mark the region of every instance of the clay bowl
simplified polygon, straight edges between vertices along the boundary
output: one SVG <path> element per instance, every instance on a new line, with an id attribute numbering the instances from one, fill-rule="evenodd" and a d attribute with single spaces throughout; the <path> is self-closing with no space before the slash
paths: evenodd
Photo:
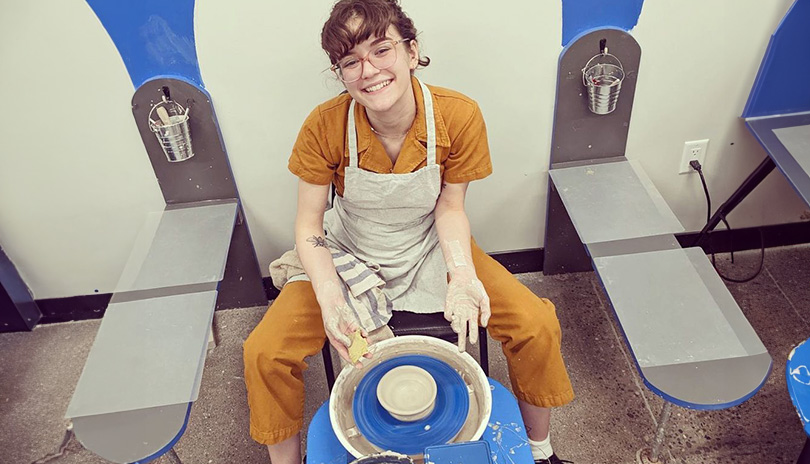
<path id="1" fill-rule="evenodd" d="M 381 405 L 396 419 L 407 422 L 415 421 L 426 417 L 433 411 L 437 392 L 437 387 L 434 379 L 427 371 L 419 367 L 410 365 L 404 365 L 393 368 L 380 379 L 376 392 L 377 398 Z"/>

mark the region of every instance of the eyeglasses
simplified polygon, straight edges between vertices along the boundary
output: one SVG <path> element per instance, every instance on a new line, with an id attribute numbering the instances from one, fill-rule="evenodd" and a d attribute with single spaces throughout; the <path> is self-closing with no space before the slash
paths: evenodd
<path id="1" fill-rule="evenodd" d="M 413 39 L 401 39 L 399 40 L 386 40 L 376 45 L 362 58 L 355 55 L 348 55 L 329 68 L 345 83 L 351 83 L 360 79 L 363 71 L 363 62 L 367 61 L 377 69 L 382 70 L 387 69 L 394 65 L 397 59 L 396 45 L 407 42 Z"/>

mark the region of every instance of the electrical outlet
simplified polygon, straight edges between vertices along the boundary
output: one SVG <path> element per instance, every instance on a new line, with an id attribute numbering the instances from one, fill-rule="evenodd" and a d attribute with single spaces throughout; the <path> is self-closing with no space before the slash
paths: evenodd
<path id="1" fill-rule="evenodd" d="M 702 139 L 704 140 L 691 141 L 685 142 L 682 155 L 682 159 L 680 165 L 679 174 L 695 173 L 696 172 L 689 164 L 692 160 L 696 160 L 703 166 L 705 163 L 705 159 L 709 143 L 709 139 Z"/>

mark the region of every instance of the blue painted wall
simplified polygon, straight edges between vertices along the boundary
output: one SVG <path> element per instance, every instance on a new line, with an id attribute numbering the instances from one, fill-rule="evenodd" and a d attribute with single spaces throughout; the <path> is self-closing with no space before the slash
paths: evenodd
<path id="1" fill-rule="evenodd" d="M 115 44 L 123 60 L 136 89 L 144 82 L 157 76 L 181 78 L 198 86 L 203 87 L 196 50 L 194 35 L 194 0 L 86 0 L 102 23 Z"/>
<path id="2" fill-rule="evenodd" d="M 612 26 L 629 31 L 637 24 L 642 8 L 643 0 L 562 0 L 563 25 L 562 30 L 562 45 L 566 46 L 574 37 L 583 32 L 590 29 Z"/>
<path id="3" fill-rule="evenodd" d="M 751 117 L 810 111 L 810 84 L 804 81 L 804 77 L 810 75 L 810 54 L 806 51 L 810 42 L 810 0 L 796 0 L 772 36 L 758 73 L 752 90 L 742 116 Z"/>

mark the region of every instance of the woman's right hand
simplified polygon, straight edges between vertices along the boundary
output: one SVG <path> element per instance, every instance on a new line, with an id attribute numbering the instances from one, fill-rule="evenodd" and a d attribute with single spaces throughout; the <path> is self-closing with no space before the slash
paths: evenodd
<path id="1" fill-rule="evenodd" d="M 351 365 L 351 361 L 348 350 L 352 342 L 351 336 L 358 330 L 359 325 L 352 313 L 351 309 L 346 302 L 339 283 L 330 280 L 319 284 L 315 290 L 317 300 L 320 306 L 325 331 L 330 343 L 338 353 L 340 357 Z M 357 369 L 362 367 L 362 363 L 358 362 L 353 364 Z M 366 332 L 360 332 L 363 337 L 367 337 Z"/>

